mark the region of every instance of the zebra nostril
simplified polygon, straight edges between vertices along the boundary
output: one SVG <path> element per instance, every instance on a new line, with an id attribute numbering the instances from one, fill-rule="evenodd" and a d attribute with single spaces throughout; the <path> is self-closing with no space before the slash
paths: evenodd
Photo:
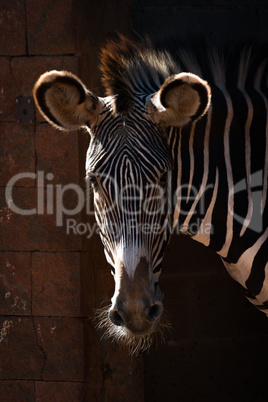
<path id="1" fill-rule="evenodd" d="M 124 325 L 124 321 L 122 317 L 120 315 L 116 310 L 111 310 L 109 314 L 110 319 L 114 325 L 115 324 L 117 326 L 122 326 Z"/>
<path id="2" fill-rule="evenodd" d="M 157 303 L 155 304 L 151 307 L 149 314 L 149 317 L 150 321 L 153 321 L 159 318 L 161 315 L 163 311 L 163 308 L 161 304 Z"/>

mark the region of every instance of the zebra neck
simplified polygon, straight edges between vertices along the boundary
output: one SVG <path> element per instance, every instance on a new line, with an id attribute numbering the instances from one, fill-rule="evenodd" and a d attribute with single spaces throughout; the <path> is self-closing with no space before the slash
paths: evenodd
<path id="1" fill-rule="evenodd" d="M 230 95 L 224 86 L 213 86 L 213 104 L 205 117 L 192 126 L 181 129 L 170 129 L 169 136 L 169 144 L 173 162 L 172 190 L 173 198 L 173 226 L 189 234 L 196 240 L 211 248 L 224 258 L 236 262 L 245 248 L 252 247 L 258 237 L 265 229 L 264 223 L 267 212 L 265 205 L 267 189 L 267 167 L 265 163 L 267 152 L 268 138 L 265 134 L 267 121 L 266 117 L 267 103 L 266 98 L 258 88 L 248 89 L 247 93 L 239 87 L 231 89 Z M 250 102 L 248 92 L 255 103 Z M 256 142 L 256 132 L 259 138 Z"/>
<path id="2" fill-rule="evenodd" d="M 172 188 L 174 208 L 173 213 L 173 227 L 177 227 L 182 232 L 187 233 L 205 245 L 209 244 L 211 229 L 211 211 L 216 198 L 216 191 L 218 187 L 218 169 L 212 166 L 210 159 L 210 135 L 212 112 L 212 108 L 210 108 L 206 117 L 199 122 L 189 127 L 181 129 L 171 129 L 169 137 L 169 141 L 173 162 L 173 171 Z"/>

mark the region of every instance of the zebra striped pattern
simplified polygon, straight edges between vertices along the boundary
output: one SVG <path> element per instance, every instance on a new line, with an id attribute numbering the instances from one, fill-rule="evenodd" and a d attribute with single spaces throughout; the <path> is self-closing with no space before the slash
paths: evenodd
<path id="1" fill-rule="evenodd" d="M 149 251 L 152 265 L 155 272 L 159 269 L 170 229 L 170 204 L 174 228 L 179 225 L 181 230 L 214 250 L 221 256 L 228 271 L 244 288 L 249 299 L 260 308 L 267 311 L 268 305 L 268 291 L 267 274 L 268 270 L 267 183 L 268 178 L 267 49 L 248 48 L 238 52 L 236 48 L 230 50 L 223 56 L 217 51 L 199 49 L 194 53 L 183 49 L 171 53 L 148 46 L 134 44 L 123 39 L 120 43 L 108 43 L 102 54 L 102 64 L 103 80 L 108 96 L 98 124 L 94 130 L 92 143 L 88 154 L 87 171 L 98 177 L 102 197 L 95 196 L 97 222 L 100 227 L 108 261 L 114 266 L 114 256 L 128 248 L 133 248 L 133 260 L 130 266 L 134 269 L 137 262 L 136 249 Z M 200 121 L 179 129 L 158 127 L 150 122 L 145 105 L 151 95 L 157 91 L 167 77 L 182 71 L 191 71 L 209 82 L 212 90 L 212 104 L 207 114 Z M 161 207 L 156 201 L 150 203 L 149 213 L 143 214 L 142 201 L 155 196 L 156 186 L 172 166 L 172 186 L 165 193 L 165 200 Z M 146 224 L 160 223 L 160 233 L 145 236 L 130 225 L 130 221 L 124 209 L 128 210 L 135 218 L 135 227 Z M 128 187 L 125 204 L 121 204 L 117 198 L 118 189 Z M 111 224 L 121 228 L 121 232 L 108 231 Z M 107 208 L 114 199 L 113 209 Z"/>
<path id="2" fill-rule="evenodd" d="M 100 123 L 94 130 L 94 134 L 99 141 L 92 141 L 87 158 L 87 171 L 91 176 L 94 172 L 94 180 L 98 179 L 98 191 L 95 191 L 95 204 L 96 218 L 105 248 L 106 257 L 111 266 L 115 266 L 115 257 L 133 259 L 124 265 L 130 269 L 135 269 L 144 250 L 146 257 L 150 256 L 149 261 L 153 271 L 157 272 L 162 260 L 160 252 L 167 242 L 167 222 L 169 218 L 166 214 L 167 202 L 165 191 L 161 186 L 161 176 L 170 169 L 169 149 L 161 131 L 152 126 L 144 116 L 144 105 L 138 101 L 128 114 L 127 118 L 113 115 L 114 99 L 108 99 L 103 110 Z M 126 257 L 124 250 L 129 250 Z M 129 253 L 131 247 L 134 253 Z M 134 275 L 130 270 L 129 275 Z"/>

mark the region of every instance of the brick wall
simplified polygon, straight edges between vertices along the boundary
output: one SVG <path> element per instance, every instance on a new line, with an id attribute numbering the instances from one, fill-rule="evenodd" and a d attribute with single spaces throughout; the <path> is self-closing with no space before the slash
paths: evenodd
<path id="1" fill-rule="evenodd" d="M 64 69 L 79 75 L 94 89 L 98 87 L 97 52 L 98 45 L 116 27 L 121 26 L 123 31 L 128 24 L 128 2 L 117 1 L 107 7 L 107 2 L 99 2 L 97 7 L 94 2 L 69 0 L 0 0 L 0 129 L 1 144 L 0 157 L 0 225 L 0 397 L 0 401 L 105 401 L 122 400 L 135 401 L 143 399 L 142 358 L 130 359 L 125 350 L 99 339 L 93 324 L 94 309 L 100 306 L 101 302 L 110 298 L 113 286 L 99 239 L 95 236 L 88 241 L 85 237 L 66 232 L 66 216 L 57 227 L 56 200 L 56 186 L 62 190 L 71 183 L 77 186 L 84 186 L 84 165 L 88 136 L 82 132 L 62 133 L 48 125 L 36 111 L 33 124 L 20 124 L 15 115 L 17 97 L 31 96 L 34 83 L 41 73 L 53 69 Z M 16 181 L 10 192 L 14 205 L 23 210 L 38 209 L 38 213 L 28 215 L 15 213 L 7 204 L 7 186 L 15 175 L 26 171 L 28 175 Z M 64 206 L 69 209 L 77 207 L 77 193 L 70 191 L 64 195 Z M 84 211 L 73 217 L 84 224 Z M 106 22 L 102 19 L 103 11 L 107 11 Z M 122 11 L 119 17 L 116 12 L 119 6 Z"/>
<path id="2" fill-rule="evenodd" d="M 72 183 L 83 186 L 85 152 L 88 144 L 88 136 L 84 133 L 62 133 L 52 129 L 36 112 L 34 124 L 23 125 L 17 122 L 15 114 L 17 96 L 31 96 L 33 84 L 40 74 L 50 69 L 64 69 L 77 73 L 94 93 L 101 94 L 98 71 L 96 65 L 99 45 L 116 29 L 130 36 L 131 25 L 141 37 L 145 31 L 156 35 L 161 31 L 188 31 L 194 29 L 210 36 L 249 35 L 254 31 L 258 37 L 267 37 L 267 12 L 266 1 L 259 2 L 218 0 L 209 1 L 133 0 L 132 9 L 129 1 L 45 0 L 0 0 L 0 135 L 1 139 L 0 162 L 0 250 L 0 400 L 7 401 L 143 401 L 143 376 L 142 357 L 129 359 L 126 351 L 100 339 L 92 321 L 93 310 L 110 298 L 113 292 L 113 284 L 103 253 L 99 238 L 95 236 L 88 240 L 83 236 L 66 233 L 66 217 L 62 226 L 56 226 L 55 201 L 56 184 L 63 186 Z M 165 400 L 200 401 L 232 401 L 239 400 L 260 402 L 265 400 L 267 349 L 267 319 L 246 301 L 217 258 L 212 252 L 182 236 L 173 238 L 167 250 L 161 281 L 168 316 L 174 327 L 166 342 L 155 347 L 145 357 L 145 401 L 152 402 Z M 44 213 L 25 216 L 14 213 L 8 206 L 6 200 L 6 186 L 10 179 L 22 171 L 33 174 L 17 181 L 11 193 L 16 206 L 25 209 L 37 208 L 38 196 L 44 199 Z M 67 209 L 77 205 L 76 194 L 68 193 L 64 202 Z M 76 222 L 85 223 L 85 212 L 75 215 Z M 35 176 L 36 172 L 44 172 L 44 182 Z M 95 219 L 89 218 L 92 225 Z"/>
<path id="3" fill-rule="evenodd" d="M 165 293 L 164 304 L 169 318 L 173 325 L 173 329 L 165 344 L 161 344 L 144 357 L 145 385 L 145 402 L 172 401 L 198 402 L 221 401 L 248 401 L 261 402 L 267 399 L 266 380 L 268 352 L 268 325 L 266 316 L 251 305 L 246 299 L 236 284 L 228 275 L 219 258 L 211 251 L 197 243 L 181 235 L 173 237 L 165 256 L 160 282 L 160 288 Z M 246 39 L 254 36 L 258 39 L 268 39 L 267 20 L 268 14 L 267 1 L 258 1 L 253 3 L 249 1 L 207 0 L 133 0 L 133 26 L 136 34 L 144 37 L 144 33 L 158 35 L 198 33 L 213 39 Z"/>

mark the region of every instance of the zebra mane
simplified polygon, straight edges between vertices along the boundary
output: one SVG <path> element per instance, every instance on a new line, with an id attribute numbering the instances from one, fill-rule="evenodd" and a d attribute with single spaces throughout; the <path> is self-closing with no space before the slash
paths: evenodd
<path id="1" fill-rule="evenodd" d="M 266 78 L 268 65 L 263 62 L 268 58 L 268 45 L 257 46 L 253 43 L 245 44 L 211 44 L 200 38 L 181 41 L 175 39 L 169 42 L 153 43 L 150 39 L 140 43 L 129 40 L 121 35 L 117 41 L 111 40 L 102 48 L 100 60 L 101 64 L 102 80 L 107 96 L 116 95 L 116 113 L 128 113 L 137 98 L 143 98 L 157 91 L 168 76 L 184 71 L 193 73 L 208 81 L 210 85 L 225 85 L 229 86 L 246 85 L 248 81 L 253 80 L 258 70 L 262 70 L 262 79 Z"/>
<path id="2" fill-rule="evenodd" d="M 120 35 L 120 41 L 109 41 L 101 52 L 101 62 L 102 82 L 106 91 L 106 96 L 117 95 L 116 104 L 116 113 L 127 113 L 131 107 L 136 98 L 146 96 L 156 92 L 168 76 L 172 75 L 177 70 L 173 60 L 167 52 L 153 49 L 150 43 L 146 45 L 133 42 Z"/>

